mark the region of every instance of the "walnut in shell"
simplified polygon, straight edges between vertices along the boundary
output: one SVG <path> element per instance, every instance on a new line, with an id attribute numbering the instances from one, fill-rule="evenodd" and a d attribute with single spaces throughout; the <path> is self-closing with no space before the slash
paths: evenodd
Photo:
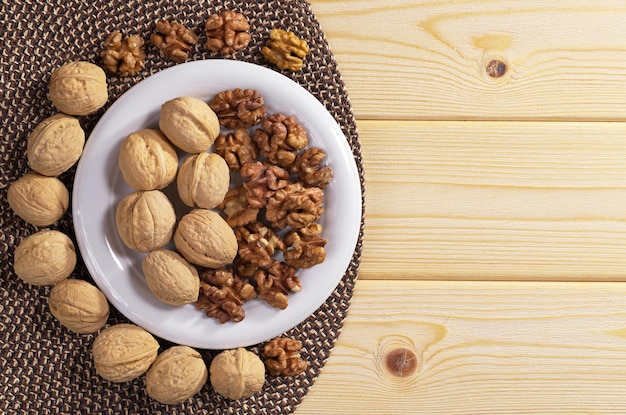
<path id="1" fill-rule="evenodd" d="M 214 390 L 222 396 L 235 400 L 250 397 L 259 391 L 262 387 L 265 381 L 265 366 L 259 357 L 255 354 L 243 348 L 226 350 L 217 355 L 210 364 L 210 380 Z"/>
<path id="2" fill-rule="evenodd" d="M 147 394 L 152 398 L 163 404 L 177 404 L 186 401 L 200 391 L 208 379 L 208 372 L 207 367 L 200 353 L 188 346 L 179 345 L 171 347 L 159 355 L 147 372 L 145 381 Z"/>
<path id="3" fill-rule="evenodd" d="M 184 258 L 193 264 L 210 268 L 218 268 L 231 263 L 237 254 L 237 240 L 233 230 L 223 218 L 216 212 L 205 209 L 194 209 L 181 218 L 174 234 L 174 244 Z"/>
<path id="4" fill-rule="evenodd" d="M 118 159 L 118 163 L 123 177 L 130 186 L 137 190 L 152 190 L 161 189 L 172 183 L 176 176 L 178 167 L 178 157 L 175 149 L 162 133 L 155 129 L 143 129 L 130 134 L 122 143 Z"/>
<path id="5" fill-rule="evenodd" d="M 107 320 L 109 315 L 109 306 L 106 297 L 98 288 L 84 280 L 72 279 L 66 279 L 56 284 L 51 290 L 49 298 L 49 308 L 52 315 L 57 318 L 62 325 L 75 332 L 83 334 L 92 333 L 103 327 Z"/>
<path id="6" fill-rule="evenodd" d="M 20 279 L 30 284 L 39 286 L 55 284 L 67 278 L 73 271 L 76 265 L 77 259 L 75 248 L 73 243 L 69 237 L 63 233 L 55 230 L 44 229 L 25 238 L 17 247 L 14 254 L 14 271 Z"/>
<path id="7" fill-rule="evenodd" d="M 188 153 L 199 153 L 207 151 L 213 143 L 219 132 L 220 128 L 217 116 L 213 111 L 208 104 L 196 98 L 184 96 L 167 101 L 162 105 L 159 120 L 159 128 L 175 146 Z"/>
<path id="8" fill-rule="evenodd" d="M 127 247 L 142 252 L 147 252 L 164 247 L 171 239 L 176 222 L 176 215 L 173 205 L 164 193 L 158 190 L 136 191 L 125 197 L 118 205 L 116 211 L 116 224 L 119 236 Z"/>
<path id="9" fill-rule="evenodd" d="M 137 325 L 124 323 L 111 326 L 102 331 L 93 342 L 92 351 L 96 372 L 105 379 L 117 383 L 125 382 L 135 379 L 146 372 L 157 356 L 159 344 L 153 336 Z"/>
<path id="10" fill-rule="evenodd" d="M 50 78 L 48 94 L 49 98 L 57 109 L 65 114 L 74 115 L 86 115 L 94 112 L 103 106 L 108 101 L 108 92 L 106 79 L 106 75 L 103 69 L 96 65 L 89 62 L 81 61 L 74 61 L 66 64 L 54 70 Z"/>
<path id="11" fill-rule="evenodd" d="M 230 170 L 226 162 L 220 155 L 213 153 L 201 153 L 190 155 L 184 160 L 180 167 L 177 178 L 177 187 L 178 193 L 181 199 L 188 207 L 213 208 L 219 205 L 223 200 L 229 188 L 230 180 Z"/>
<path id="12" fill-rule="evenodd" d="M 46 176 L 57 176 L 66 171 L 76 163 L 82 154 L 85 141 L 85 134 L 78 120 L 74 117 L 59 113 L 40 122 L 29 135 L 27 141 L 27 157 L 30 167 L 37 172 Z"/>
<path id="13" fill-rule="evenodd" d="M 141 266 L 149 288 L 156 297 L 163 302 L 171 305 L 178 306 L 195 302 L 199 294 L 199 275 L 197 269 L 189 263 L 177 253 L 173 251 L 165 249 L 149 252 L 144 258 Z"/>
<path id="14" fill-rule="evenodd" d="M 69 205 L 69 193 L 65 185 L 58 178 L 45 176 L 35 172 L 29 172 L 14 182 L 10 185 L 7 194 L 7 199 L 10 206 L 15 213 L 24 220 L 29 223 L 38 226 L 48 226 L 53 224 L 59 220 L 65 213 Z"/>

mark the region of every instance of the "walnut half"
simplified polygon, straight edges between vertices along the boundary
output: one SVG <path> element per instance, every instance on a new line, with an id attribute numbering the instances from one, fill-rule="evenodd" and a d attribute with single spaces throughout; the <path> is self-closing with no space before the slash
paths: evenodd
<path id="1" fill-rule="evenodd" d="M 182 24 L 177 22 L 171 22 L 164 20 L 160 20 L 156 25 L 156 31 L 150 37 L 150 42 L 161 51 L 162 55 L 179 63 L 187 60 L 189 56 L 189 52 L 193 45 L 197 44 L 197 35 L 191 30 L 187 28 Z"/>
<path id="2" fill-rule="evenodd" d="M 295 376 L 305 371 L 308 367 L 308 363 L 301 359 L 300 351 L 302 347 L 302 343 L 294 339 L 283 337 L 279 337 L 271 340 L 263 346 L 263 354 L 265 357 L 265 365 L 270 375 L 275 376 L 281 375 L 290 376 Z"/>
<path id="3" fill-rule="evenodd" d="M 206 48 L 214 52 L 217 52 L 224 56 L 234 53 L 243 49 L 249 44 L 251 37 L 248 31 L 251 27 L 244 15 L 238 12 L 230 11 L 224 11 L 220 14 L 213 14 L 206 20 L 205 25 L 207 37 Z"/>
<path id="4" fill-rule="evenodd" d="M 267 60 L 282 70 L 289 70 L 294 72 L 300 70 L 303 65 L 303 59 L 309 51 L 309 48 L 306 41 L 299 38 L 292 32 L 279 29 L 272 29 L 270 33 L 270 39 L 267 45 L 262 48 L 261 53 Z"/>
<path id="5" fill-rule="evenodd" d="M 104 47 L 100 55 L 103 60 L 104 65 L 108 72 L 122 76 L 131 76 L 137 74 L 143 66 L 145 59 L 145 54 L 143 48 L 144 42 L 142 38 L 137 35 L 132 35 L 124 39 L 121 33 L 117 31 L 110 34 L 104 42 Z"/>

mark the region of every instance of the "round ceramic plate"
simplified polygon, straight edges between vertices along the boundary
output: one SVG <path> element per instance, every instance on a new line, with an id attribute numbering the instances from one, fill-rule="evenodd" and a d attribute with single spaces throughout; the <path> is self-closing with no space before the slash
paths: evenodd
<path id="1" fill-rule="evenodd" d="M 72 198 L 73 217 L 78 246 L 88 269 L 96 283 L 112 304 L 131 321 L 163 339 L 176 343 L 204 349 L 222 349 L 248 346 L 268 340 L 296 326 L 322 305 L 340 281 L 349 266 L 358 237 L 361 220 L 361 188 L 356 164 L 348 142 L 334 119 L 317 99 L 296 83 L 275 71 L 248 63 L 225 60 L 205 60 L 176 65 L 139 82 L 118 99 L 102 117 L 89 137 L 77 167 Z M 302 292 L 289 294 L 289 306 L 283 311 L 271 307 L 257 299 L 244 304 L 246 318 L 238 323 L 220 324 L 190 304 L 180 307 L 166 305 L 155 298 L 146 284 L 141 268 L 142 254 L 127 248 L 118 236 L 115 224 L 115 209 L 120 200 L 134 190 L 124 182 L 117 163 L 120 145 L 130 133 L 145 128 L 157 128 L 160 108 L 165 101 L 181 96 L 193 96 L 207 102 L 219 92 L 233 88 L 255 89 L 263 96 L 269 113 L 281 113 L 294 116 L 309 133 L 309 145 L 325 149 L 328 156 L 326 161 L 334 170 L 334 180 L 325 188 L 322 236 L 327 240 L 327 257 L 323 263 L 297 273 L 301 277 Z M 177 190 L 168 187 L 165 192 L 174 200 Z M 180 216 L 181 204 L 172 200 Z"/>

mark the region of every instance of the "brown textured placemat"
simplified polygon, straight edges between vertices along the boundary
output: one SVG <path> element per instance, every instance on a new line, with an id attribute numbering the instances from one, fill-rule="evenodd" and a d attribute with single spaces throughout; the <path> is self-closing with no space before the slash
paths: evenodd
<path id="1" fill-rule="evenodd" d="M 300 72 L 285 74 L 306 88 L 323 103 L 339 124 L 352 148 L 364 190 L 360 145 L 348 95 L 327 42 L 308 4 L 304 1 L 279 0 L 260 2 L 238 1 L 90 1 L 72 0 L 50 3 L 42 1 L 0 0 L 0 83 L 3 92 L 0 104 L 0 262 L 2 269 L 0 293 L 0 414 L 183 414 L 198 413 L 221 414 L 287 414 L 293 412 L 319 374 L 334 345 L 347 313 L 361 256 L 362 232 L 359 238 L 352 260 L 341 282 L 325 303 L 305 321 L 286 334 L 304 342 L 303 358 L 310 362 L 309 370 L 295 378 L 269 377 L 262 391 L 250 399 L 235 401 L 222 398 L 213 391 L 208 383 L 194 398 L 180 405 L 166 406 L 153 401 L 145 394 L 144 377 L 128 383 L 114 384 L 104 380 L 95 373 L 91 358 L 91 346 L 95 335 L 78 335 L 62 327 L 48 312 L 47 301 L 50 287 L 35 287 L 21 282 L 15 275 L 12 268 L 14 249 L 22 239 L 38 230 L 14 215 L 5 199 L 9 184 L 28 171 L 25 155 L 26 136 L 40 121 L 56 112 L 46 96 L 48 78 L 53 69 L 71 60 L 85 60 L 100 64 L 98 54 L 106 34 L 119 29 L 124 35 L 135 33 L 147 40 L 157 21 L 164 18 L 181 22 L 196 31 L 200 38 L 189 60 L 211 59 L 219 57 L 204 48 L 203 24 L 209 15 L 222 10 L 238 10 L 250 20 L 252 41 L 248 47 L 230 58 L 270 67 L 259 54 L 271 28 L 277 27 L 292 31 L 309 42 L 311 49 Z M 79 118 L 87 135 L 111 103 L 136 82 L 175 63 L 163 59 L 152 46 L 146 44 L 147 58 L 145 67 L 138 75 L 128 78 L 109 77 L 109 103 L 95 114 Z M 53 228 L 60 230 L 74 238 L 71 215 L 69 211 Z M 80 260 L 72 278 L 92 279 Z M 128 321 L 120 313 L 112 309 L 109 325 Z M 60 177 L 72 192 L 73 168 Z M 208 364 L 217 351 L 201 350 Z M 171 345 L 161 339 L 162 350 Z M 248 348 L 258 353 L 260 345 Z"/>

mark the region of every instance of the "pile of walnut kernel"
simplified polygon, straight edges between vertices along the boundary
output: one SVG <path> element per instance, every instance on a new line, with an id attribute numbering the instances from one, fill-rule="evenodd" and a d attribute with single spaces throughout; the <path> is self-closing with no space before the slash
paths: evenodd
<path id="1" fill-rule="evenodd" d="M 228 56 L 246 48 L 251 40 L 250 25 L 245 16 L 239 12 L 227 10 L 209 16 L 204 24 L 205 44 L 206 49 L 222 56 Z M 104 66 L 109 73 L 121 76 L 134 76 L 142 69 L 145 62 L 144 40 L 136 34 L 123 38 L 121 32 L 114 31 L 105 39 L 100 55 Z M 199 36 L 194 30 L 179 22 L 166 20 L 159 20 L 149 38 L 149 43 L 157 49 L 164 58 L 180 63 L 187 61 L 193 49 L 198 42 Z M 297 71 L 303 67 L 303 60 L 309 51 L 308 43 L 292 32 L 280 29 L 271 29 L 266 47 L 262 48 L 261 53 L 268 61 L 282 70 Z"/>
<path id="2" fill-rule="evenodd" d="M 321 237 L 322 227 L 319 220 L 323 212 L 323 190 L 333 177 L 332 167 L 322 164 L 326 157 L 325 151 L 316 147 L 308 147 L 307 131 L 293 117 L 278 113 L 268 115 L 262 96 L 255 90 L 238 88 L 220 92 L 208 103 L 218 117 L 221 126 L 228 131 L 217 136 L 214 151 L 225 159 L 230 169 L 241 176 L 243 182 L 230 189 L 219 206 L 228 224 L 234 228 L 238 244 L 237 255 L 232 265 L 219 269 L 203 269 L 200 273 L 200 294 L 195 306 L 221 323 L 242 321 L 245 316 L 243 305 L 249 300 L 257 298 L 281 310 L 288 307 L 288 293 L 301 291 L 300 278 L 296 275 L 299 269 L 310 268 L 324 261 L 326 240 Z"/>

